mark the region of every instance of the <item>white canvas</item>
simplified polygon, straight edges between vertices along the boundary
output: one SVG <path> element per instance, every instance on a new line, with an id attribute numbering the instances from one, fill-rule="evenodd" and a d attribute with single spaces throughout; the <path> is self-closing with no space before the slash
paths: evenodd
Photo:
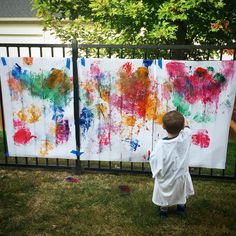
<path id="1" fill-rule="evenodd" d="M 152 138 L 153 120 L 156 116 L 156 100 L 156 85 L 154 75 L 155 64 L 153 60 L 127 59 L 87 59 L 83 58 L 78 60 L 78 64 L 80 91 L 80 119 L 81 141 L 81 151 L 85 152 L 81 157 L 82 160 L 124 161 L 140 162 L 147 161 L 148 151 L 152 146 Z"/>
<path id="2" fill-rule="evenodd" d="M 189 123 L 190 128 L 193 130 L 192 142 L 190 152 L 190 166 L 195 167 L 217 168 L 224 169 L 225 165 L 228 140 L 229 129 L 235 97 L 236 85 L 236 63 L 233 61 L 174 61 L 162 60 L 162 66 L 157 65 L 156 76 L 158 83 L 158 92 L 161 102 L 163 110 L 169 111 L 175 109 L 181 112 Z"/>
<path id="3" fill-rule="evenodd" d="M 0 72 L 3 101 L 5 124 L 7 140 L 8 150 L 10 156 L 26 157 L 59 158 L 76 158 L 74 154 L 69 153 L 76 148 L 75 141 L 74 114 L 73 101 L 71 58 L 1 58 L 0 67 Z"/>
<path id="4" fill-rule="evenodd" d="M 159 138 L 164 138 L 167 134 L 162 128 L 162 117 L 168 111 L 177 109 L 184 115 L 193 131 L 192 143 L 190 154 L 190 167 L 224 168 L 225 166 L 229 127 L 235 95 L 236 86 L 235 61 L 173 61 L 165 60 L 147 61 L 136 59 L 90 59 L 80 58 L 78 62 L 78 66 L 80 86 L 80 118 L 81 140 L 81 149 L 84 153 L 80 159 L 85 160 L 126 161 L 139 162 L 146 162 L 148 150 L 152 150 Z M 137 74 L 138 68 L 149 75 L 145 78 Z"/>

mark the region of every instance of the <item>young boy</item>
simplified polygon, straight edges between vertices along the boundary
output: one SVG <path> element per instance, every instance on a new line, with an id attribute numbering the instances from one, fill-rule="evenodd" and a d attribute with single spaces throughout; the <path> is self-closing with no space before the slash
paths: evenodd
<path id="1" fill-rule="evenodd" d="M 160 140 L 158 142 L 150 156 L 150 163 L 152 175 L 155 180 L 152 200 L 154 204 L 160 206 L 160 218 L 166 218 L 167 216 L 168 206 L 177 205 L 177 213 L 183 217 L 185 214 L 186 200 L 189 195 L 193 195 L 194 191 L 188 164 L 189 150 L 191 142 L 191 130 L 187 125 L 185 128 L 185 120 L 181 113 L 174 111 L 170 111 L 165 114 L 163 118 L 163 128 L 167 131 L 168 135 L 167 137 Z"/>

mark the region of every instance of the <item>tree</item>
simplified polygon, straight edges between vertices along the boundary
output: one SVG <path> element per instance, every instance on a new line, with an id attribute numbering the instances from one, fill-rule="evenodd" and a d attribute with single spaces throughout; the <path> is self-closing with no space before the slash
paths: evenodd
<path id="1" fill-rule="evenodd" d="M 158 0 L 155 1 L 151 0 L 33 0 L 33 8 L 37 10 L 37 16 L 44 19 L 44 28 L 52 31 L 65 42 L 75 39 L 80 43 L 105 43 L 128 44 L 194 44 L 194 43 L 219 45 L 236 42 L 236 4 L 235 0 Z"/>

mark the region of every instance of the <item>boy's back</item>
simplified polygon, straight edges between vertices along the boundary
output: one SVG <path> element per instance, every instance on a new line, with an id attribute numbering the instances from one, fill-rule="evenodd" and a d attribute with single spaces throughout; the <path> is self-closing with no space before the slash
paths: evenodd
<path id="1" fill-rule="evenodd" d="M 179 133 L 177 137 L 170 138 L 166 138 L 159 140 L 155 148 L 151 154 L 150 159 L 150 163 L 152 174 L 155 179 L 153 195 L 152 200 L 156 205 L 163 206 L 168 206 L 180 204 L 185 204 L 187 196 L 194 194 L 194 191 L 190 174 L 189 173 L 188 159 L 189 153 L 189 149 L 191 142 L 191 131 L 187 126 Z"/>

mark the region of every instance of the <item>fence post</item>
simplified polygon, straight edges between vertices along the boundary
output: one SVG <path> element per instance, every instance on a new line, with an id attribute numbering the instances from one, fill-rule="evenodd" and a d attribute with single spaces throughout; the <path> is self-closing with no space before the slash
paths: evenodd
<path id="1" fill-rule="evenodd" d="M 0 114 L 2 122 L 3 139 L 4 151 L 5 164 L 8 164 L 8 149 L 6 136 L 5 123 L 4 111 L 3 106 L 3 102 L 2 89 L 1 80 L 0 82 L 0 107 L 1 111 L 0 109 Z"/>
<path id="2" fill-rule="evenodd" d="M 76 153 L 77 158 L 76 161 L 76 165 L 75 170 L 76 174 L 81 174 L 82 171 L 81 168 L 80 154 L 79 156 L 80 150 L 80 129 L 79 120 L 80 116 L 79 111 L 79 91 L 78 72 L 77 62 L 78 56 L 78 47 L 77 40 L 73 39 L 75 40 L 72 40 L 72 55 L 73 73 L 73 83 L 74 101 L 74 113 L 75 127 L 76 143 L 76 147 L 77 155 Z"/>

